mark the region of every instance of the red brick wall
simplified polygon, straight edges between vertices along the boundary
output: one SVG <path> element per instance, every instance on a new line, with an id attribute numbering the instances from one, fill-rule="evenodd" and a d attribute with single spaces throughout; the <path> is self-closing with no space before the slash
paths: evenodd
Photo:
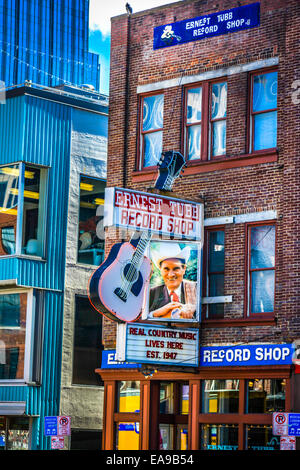
<path id="1" fill-rule="evenodd" d="M 187 170 L 184 177 L 175 183 L 174 191 L 186 198 L 203 196 L 205 201 L 205 218 L 247 213 L 273 209 L 278 212 L 277 231 L 277 267 L 275 321 L 269 324 L 216 325 L 212 328 L 201 327 L 201 344 L 244 341 L 291 341 L 300 335 L 299 294 L 299 270 L 300 266 L 299 247 L 299 157 L 300 105 L 295 105 L 292 100 L 292 83 L 300 77 L 299 63 L 300 13 L 300 3 L 296 0 L 261 0 L 261 26 L 252 29 L 153 51 L 153 29 L 157 26 L 236 7 L 237 3 L 231 0 L 209 1 L 197 1 L 189 0 L 131 15 L 130 19 L 129 108 L 126 115 L 126 75 L 128 20 L 126 14 L 112 19 L 110 98 L 108 160 L 108 186 L 124 186 L 146 191 L 152 184 L 155 175 L 144 172 L 140 176 L 136 173 L 138 110 L 137 86 L 190 75 L 274 57 L 279 58 L 278 105 L 278 157 L 276 161 L 264 162 L 263 154 L 259 163 L 224 169 L 208 165 L 197 170 Z M 243 318 L 245 297 L 244 287 L 245 241 L 245 224 L 226 225 L 225 295 L 233 295 L 233 303 L 225 305 L 225 316 L 227 320 Z M 247 154 L 248 73 L 228 75 L 227 159 Z M 182 107 L 182 86 L 164 89 L 164 119 L 163 150 L 181 149 Z M 114 325 L 109 321 L 103 336 L 107 346 L 112 348 Z M 128 125 L 126 137 L 126 170 L 124 174 L 124 136 L 126 120 Z M 242 5 L 252 2 L 242 1 Z"/>

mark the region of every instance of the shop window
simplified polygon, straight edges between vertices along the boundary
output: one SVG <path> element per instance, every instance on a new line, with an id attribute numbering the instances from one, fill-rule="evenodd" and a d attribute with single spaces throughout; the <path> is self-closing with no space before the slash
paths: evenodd
<path id="1" fill-rule="evenodd" d="M 117 410 L 120 412 L 140 412 L 140 381 L 119 381 L 118 384 L 118 389 Z"/>
<path id="2" fill-rule="evenodd" d="M 188 424 L 189 402 L 189 387 L 188 382 L 159 382 L 159 416 L 158 435 L 159 441 L 157 444 L 159 449 L 164 450 L 187 450 L 188 442 Z M 157 430 L 153 429 L 152 431 L 157 435 Z"/>
<path id="3" fill-rule="evenodd" d="M 274 436 L 272 430 L 272 425 L 246 425 L 246 449 L 256 451 L 267 451 L 280 450 L 280 436 Z"/>
<path id="4" fill-rule="evenodd" d="M 104 256 L 104 230 L 103 226 L 104 208 L 104 200 L 105 182 L 95 179 L 82 176 L 80 180 L 80 198 L 79 221 L 78 246 L 78 263 L 98 266 L 103 262 Z"/>
<path id="5" fill-rule="evenodd" d="M 275 225 L 269 223 L 268 225 L 252 226 L 248 226 L 248 245 L 249 249 L 248 264 L 248 316 L 263 314 L 270 314 L 274 312 L 275 278 Z"/>
<path id="6" fill-rule="evenodd" d="M 20 291 L 2 290 L 0 293 L 0 381 L 30 381 L 35 380 L 38 375 L 37 364 L 40 351 L 37 346 L 37 339 L 40 332 L 37 329 L 41 327 L 40 320 L 40 314 L 36 308 L 38 294 L 33 295 L 33 290 L 18 290 Z M 36 342 L 33 341 L 36 337 Z"/>
<path id="7" fill-rule="evenodd" d="M 19 173 L 19 164 L 10 166 L 0 167 L 0 218 L 1 238 L 0 255 L 15 254 L 16 250 L 16 233 L 18 210 L 19 210 L 18 203 Z"/>
<path id="8" fill-rule="evenodd" d="M 74 341 L 73 372 L 73 384 L 95 385 L 96 386 L 102 384 L 99 374 L 95 374 L 95 369 L 99 368 L 101 364 L 102 344 L 102 316 L 94 309 L 92 307 L 87 297 L 79 296 L 75 296 L 75 318 Z"/>
<path id="9" fill-rule="evenodd" d="M 174 383 L 170 382 L 160 382 L 160 413 L 163 414 L 173 414 L 174 412 Z"/>
<path id="10" fill-rule="evenodd" d="M 184 384 L 180 384 L 180 392 L 179 396 L 180 398 L 180 414 L 181 414 L 185 415 L 189 413 L 189 386 L 190 385 L 182 383 Z"/>
<path id="11" fill-rule="evenodd" d="M 205 290 L 206 296 L 210 297 L 215 303 L 207 303 L 207 318 L 224 318 L 224 303 L 217 303 L 217 297 L 224 296 L 224 283 L 225 261 L 225 234 L 224 230 L 212 230 L 206 230 L 206 281 Z"/>
<path id="12" fill-rule="evenodd" d="M 174 448 L 173 444 L 174 440 L 174 425 L 172 424 L 159 424 L 159 450 L 173 450 Z"/>
<path id="13" fill-rule="evenodd" d="M 115 431 L 116 439 L 116 450 L 139 450 L 140 443 L 139 422 L 120 422 L 116 424 L 116 433 Z"/>
<path id="14" fill-rule="evenodd" d="M 45 225 L 46 221 L 47 170 L 22 163 L 13 165 L 0 167 L 0 255 L 22 254 L 40 257 L 44 256 Z"/>
<path id="15" fill-rule="evenodd" d="M 157 94 L 153 95 L 145 96 L 141 98 L 141 117 L 140 140 L 140 169 L 148 167 L 156 166 L 161 157 L 162 151 L 163 129 L 163 118 L 164 98 L 164 94 Z"/>
<path id="16" fill-rule="evenodd" d="M 237 413 L 239 408 L 239 380 L 204 380 L 202 383 L 202 413 Z"/>
<path id="17" fill-rule="evenodd" d="M 30 418 L 22 417 L 8 417 L 0 416 L 0 450 L 29 450 L 29 440 L 31 429 L 31 423 Z"/>
<path id="18" fill-rule="evenodd" d="M 177 425 L 176 434 L 177 438 L 177 442 L 176 449 L 179 450 L 188 450 L 188 426 L 186 425 Z"/>
<path id="19" fill-rule="evenodd" d="M 201 450 L 214 450 L 231 451 L 238 450 L 238 425 L 234 424 L 205 424 L 201 426 Z"/>
<path id="20" fill-rule="evenodd" d="M 277 84 L 278 74 L 275 70 L 267 73 L 253 74 L 251 78 L 251 91 L 252 89 L 251 102 L 250 131 L 250 152 L 255 151 L 272 148 L 275 148 L 277 144 Z"/>
<path id="21" fill-rule="evenodd" d="M 255 379 L 247 381 L 247 413 L 271 413 L 285 410 L 285 397 L 286 383 L 285 379 Z"/>
<path id="22" fill-rule="evenodd" d="M 119 414 L 115 424 L 115 450 L 138 450 L 140 445 L 140 434 L 139 430 L 140 410 L 140 381 L 117 381 L 116 405 L 116 409 Z M 136 421 L 132 421 L 132 413 L 136 413 Z M 126 413 L 130 413 L 130 415 L 126 415 Z"/>
<path id="23" fill-rule="evenodd" d="M 3 450 L 5 450 L 6 440 L 6 420 L 4 416 L 0 416 L 0 451 Z"/>
<path id="24" fill-rule="evenodd" d="M 205 82 L 200 85 L 186 88 L 185 99 L 185 114 L 184 153 L 187 160 L 191 161 L 196 160 L 209 160 L 215 157 L 219 157 L 226 154 L 226 128 L 227 106 L 227 82 Z"/>

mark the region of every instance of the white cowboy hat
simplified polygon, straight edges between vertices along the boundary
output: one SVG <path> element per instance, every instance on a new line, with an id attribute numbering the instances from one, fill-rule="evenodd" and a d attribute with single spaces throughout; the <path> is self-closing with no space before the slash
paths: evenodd
<path id="1" fill-rule="evenodd" d="M 186 246 L 182 249 L 178 243 L 162 242 L 158 244 L 157 248 L 151 248 L 151 259 L 159 269 L 161 262 L 167 259 L 171 259 L 175 258 L 183 260 L 185 265 L 189 259 L 190 253 L 190 246 Z"/>

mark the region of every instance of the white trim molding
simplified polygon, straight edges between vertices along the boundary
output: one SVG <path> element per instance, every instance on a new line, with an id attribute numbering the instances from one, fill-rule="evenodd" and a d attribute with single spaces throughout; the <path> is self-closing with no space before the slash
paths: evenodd
<path id="1" fill-rule="evenodd" d="M 233 299 L 232 296 L 233 295 L 227 295 L 225 296 L 206 297 L 203 297 L 202 300 L 202 304 L 209 304 L 226 303 L 231 303 Z"/>
<path id="2" fill-rule="evenodd" d="M 277 220 L 277 210 L 270 210 L 266 211 L 247 213 L 224 217 L 208 218 L 204 219 L 204 225 L 205 227 L 218 225 L 233 224 L 264 221 L 271 220 Z"/>

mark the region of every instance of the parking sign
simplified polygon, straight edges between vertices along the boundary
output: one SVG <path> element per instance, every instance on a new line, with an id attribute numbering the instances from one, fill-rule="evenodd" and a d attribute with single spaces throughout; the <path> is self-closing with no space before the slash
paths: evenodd
<path id="1" fill-rule="evenodd" d="M 71 420 L 70 416 L 48 416 L 46 417 L 45 418 L 45 436 L 70 436 L 71 434 Z"/>
<path id="2" fill-rule="evenodd" d="M 278 412 L 274 413 L 273 414 L 273 435 L 288 435 L 288 413 Z"/>

